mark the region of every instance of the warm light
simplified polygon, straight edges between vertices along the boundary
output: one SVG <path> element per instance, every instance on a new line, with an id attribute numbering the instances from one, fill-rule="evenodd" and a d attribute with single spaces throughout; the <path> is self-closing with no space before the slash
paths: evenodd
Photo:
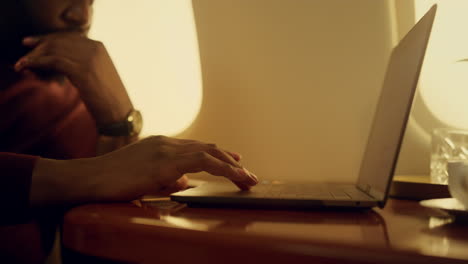
<path id="1" fill-rule="evenodd" d="M 415 0 L 416 14 L 416 19 L 419 19 L 429 8 L 434 3 L 438 3 L 438 12 L 434 26 L 420 82 L 421 86 L 421 96 L 434 116 L 444 123 L 457 128 L 468 129 L 468 62 L 456 62 L 462 59 L 468 58 L 468 1 L 464 0 L 453 0 L 449 1 L 431 0 Z"/>
<path id="2" fill-rule="evenodd" d="M 200 109 L 202 97 L 201 75 L 196 32 L 193 15 L 191 1 L 187 0 L 168 1 L 160 0 L 143 0 L 135 1 L 113 0 L 100 0 L 95 2 L 95 15 L 91 37 L 104 42 L 114 61 L 128 90 L 134 104 L 142 112 L 144 119 L 143 135 L 160 134 L 173 135 L 182 131 L 192 123 Z"/>

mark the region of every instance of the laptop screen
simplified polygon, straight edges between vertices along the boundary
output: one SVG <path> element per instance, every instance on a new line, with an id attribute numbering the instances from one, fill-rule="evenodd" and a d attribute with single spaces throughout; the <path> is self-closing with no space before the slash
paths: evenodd
<path id="1" fill-rule="evenodd" d="M 412 103 L 423 61 L 437 6 L 433 6 L 427 13 L 410 31 L 393 50 L 389 62 L 379 101 L 374 115 L 374 119 L 359 173 L 358 187 L 380 201 L 385 202 L 391 181 L 395 168 L 397 159 Z"/>

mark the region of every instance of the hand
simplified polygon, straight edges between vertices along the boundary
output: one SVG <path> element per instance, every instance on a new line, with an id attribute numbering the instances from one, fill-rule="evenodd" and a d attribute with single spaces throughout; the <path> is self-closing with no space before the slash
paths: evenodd
<path id="1" fill-rule="evenodd" d="M 243 168 L 239 161 L 240 155 L 223 150 L 214 145 L 192 140 L 185 140 L 159 136 L 147 138 L 118 150 L 99 157 L 78 160 L 58 161 L 41 159 L 36 166 L 31 189 L 31 201 L 35 204 L 49 204 L 58 201 L 64 201 L 68 203 L 100 201 L 123 201 L 132 200 L 154 191 L 163 190 L 177 181 L 185 174 L 205 171 L 214 175 L 227 177 L 242 190 L 247 190 L 258 183 L 257 177 Z M 53 175 L 52 171 L 59 175 Z M 52 189 L 50 185 L 57 188 Z"/>
<path id="2" fill-rule="evenodd" d="M 172 185 L 185 174 L 205 171 L 218 176 L 224 176 L 232 181 L 241 189 L 246 190 L 258 183 L 257 178 L 240 165 L 236 160 L 239 156 L 220 149 L 216 145 L 203 143 L 198 141 L 177 139 L 161 136 L 157 136 L 144 139 L 122 149 L 97 158 L 96 163 L 105 171 L 103 179 L 106 185 L 105 190 L 108 196 L 114 196 L 117 192 L 119 196 L 133 198 L 154 191 L 162 190 Z M 127 190 L 126 194 L 120 193 L 124 182 L 128 184 L 132 182 L 134 190 Z"/>
<path id="3" fill-rule="evenodd" d="M 33 69 L 50 70 L 66 75 L 71 82 L 77 87 L 84 102 L 94 117 L 98 125 L 108 124 L 123 120 L 128 113 L 133 107 L 123 84 L 103 44 L 100 42 L 89 39 L 81 34 L 74 32 L 61 32 L 42 36 L 28 37 L 23 40 L 24 45 L 33 49 L 18 61 L 15 66 L 16 71 L 21 71 L 25 69 Z"/>

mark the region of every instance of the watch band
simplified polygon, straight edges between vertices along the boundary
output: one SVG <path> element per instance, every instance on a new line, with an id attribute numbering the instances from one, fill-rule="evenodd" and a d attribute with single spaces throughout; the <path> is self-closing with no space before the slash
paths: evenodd
<path id="1" fill-rule="evenodd" d="M 116 137 L 123 136 L 132 136 L 137 135 L 140 133 L 142 126 L 142 120 L 141 113 L 137 110 L 133 109 L 127 114 L 126 119 L 122 121 L 104 125 L 98 127 L 98 131 L 101 135 L 108 136 Z"/>
<path id="2" fill-rule="evenodd" d="M 99 134 L 107 136 L 115 136 L 113 137 L 122 136 L 130 136 L 131 132 L 131 128 L 127 122 L 125 121 L 121 121 L 123 122 L 119 122 L 105 125 L 98 127 Z"/>

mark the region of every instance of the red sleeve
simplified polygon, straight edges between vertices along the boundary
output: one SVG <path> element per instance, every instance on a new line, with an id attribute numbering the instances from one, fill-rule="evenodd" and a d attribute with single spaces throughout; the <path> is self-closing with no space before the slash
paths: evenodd
<path id="1" fill-rule="evenodd" d="M 69 159 L 90 157 L 96 155 L 96 148 L 98 135 L 95 122 L 82 100 L 76 88 L 67 81 L 44 81 L 31 77 L 25 77 L 5 88 L 0 87 L 0 113 L 4 113 L 0 121 L 0 152 L 19 153 L 54 159 Z"/>
<path id="2" fill-rule="evenodd" d="M 37 157 L 33 156 L 8 153 L 0 153 L 0 201 L 2 201 L 0 208 L 2 215 L 0 222 L 18 222 L 27 218 L 29 214 L 29 198 L 32 173 Z M 8 219 L 3 218 L 4 217 L 8 217 Z"/>
<path id="3" fill-rule="evenodd" d="M 29 192 L 32 173 L 36 160 L 40 157 L 55 159 L 69 159 L 90 157 L 95 155 L 98 137 L 95 122 L 83 102 L 76 88 L 67 81 L 43 81 L 31 75 L 18 76 L 17 80 L 7 84 L 3 83 L 0 77 L 0 113 L 4 113 L 0 119 L 0 195 L 2 203 L 0 210 L 10 212 L 2 215 L 24 216 L 28 211 Z"/>
<path id="4" fill-rule="evenodd" d="M 55 234 L 55 232 L 45 232 L 43 227 L 40 226 L 37 221 L 31 221 L 31 211 L 29 205 L 29 198 L 32 172 L 38 157 L 34 156 L 0 152 L 0 198 L 2 202 L 0 206 L 1 213 L 0 224 L 0 254 L 2 263 L 43 263 L 48 253 L 51 242 L 44 242 L 44 237 Z"/>
<path id="5" fill-rule="evenodd" d="M 3 70 L 0 63 L 0 112 L 2 116 L 0 120 L 0 196 L 1 200 L 0 211 L 0 263 L 29 263 L 40 263 L 50 248 L 56 230 L 54 225 L 59 217 L 63 210 L 55 208 L 35 210 L 29 210 L 29 199 L 32 173 L 38 157 L 57 159 L 69 159 L 89 157 L 96 155 L 96 147 L 98 136 L 95 122 L 82 100 L 77 89 L 66 80 L 42 80 L 31 74 L 20 75 L 8 68 Z"/>

